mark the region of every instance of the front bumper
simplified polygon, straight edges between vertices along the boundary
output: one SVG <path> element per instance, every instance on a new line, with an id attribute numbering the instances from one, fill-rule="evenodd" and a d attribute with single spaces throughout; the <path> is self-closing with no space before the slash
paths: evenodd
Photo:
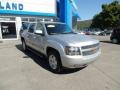
<path id="1" fill-rule="evenodd" d="M 92 55 L 84 56 L 68 56 L 66 55 L 61 57 L 61 59 L 63 67 L 70 68 L 79 68 L 87 65 L 97 60 L 98 56 L 99 57 L 101 53 L 100 49 L 98 52 Z"/>

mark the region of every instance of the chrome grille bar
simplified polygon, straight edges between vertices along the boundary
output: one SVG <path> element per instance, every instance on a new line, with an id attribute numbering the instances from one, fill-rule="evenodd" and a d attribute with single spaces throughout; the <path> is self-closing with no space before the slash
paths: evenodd
<path id="1" fill-rule="evenodd" d="M 82 46 L 81 49 L 86 49 L 93 48 L 99 46 L 99 43 L 97 43 L 97 44 L 85 46 Z"/>
<path id="2" fill-rule="evenodd" d="M 99 49 L 100 44 L 98 43 L 96 44 L 85 46 L 83 46 L 81 47 L 82 55 L 85 56 L 91 55 L 96 53 L 100 50 Z"/>

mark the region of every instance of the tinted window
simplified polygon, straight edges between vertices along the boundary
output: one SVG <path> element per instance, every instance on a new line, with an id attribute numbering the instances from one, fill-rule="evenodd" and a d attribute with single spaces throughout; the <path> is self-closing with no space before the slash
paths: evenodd
<path id="1" fill-rule="evenodd" d="M 26 30 L 28 27 L 29 23 L 26 22 L 22 22 L 22 30 Z"/>
<path id="2" fill-rule="evenodd" d="M 35 25 L 35 23 L 31 23 L 29 26 L 28 32 L 33 33 L 35 28 L 36 23 Z"/>

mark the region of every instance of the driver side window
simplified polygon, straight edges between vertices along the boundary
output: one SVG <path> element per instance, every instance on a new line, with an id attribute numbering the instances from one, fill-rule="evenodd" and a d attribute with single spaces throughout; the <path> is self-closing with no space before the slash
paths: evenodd
<path id="1" fill-rule="evenodd" d="M 42 33 L 44 30 L 44 28 L 42 24 L 41 23 L 37 23 L 36 30 L 40 30 Z"/>

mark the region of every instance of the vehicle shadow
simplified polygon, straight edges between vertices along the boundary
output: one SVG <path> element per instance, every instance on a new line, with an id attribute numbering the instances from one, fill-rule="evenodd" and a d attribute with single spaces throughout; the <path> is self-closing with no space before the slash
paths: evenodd
<path id="1" fill-rule="evenodd" d="M 113 44 L 115 44 L 110 41 L 99 41 L 103 43 Z M 120 45 L 119 43 L 116 45 Z"/>
<path id="2" fill-rule="evenodd" d="M 103 43 L 113 44 L 111 41 L 99 41 Z"/>
<path id="3" fill-rule="evenodd" d="M 68 74 L 76 72 L 81 70 L 85 68 L 85 67 L 80 68 L 76 69 L 73 69 L 63 68 L 62 72 L 58 73 L 55 73 L 50 70 L 47 59 L 43 56 L 44 55 L 34 53 L 30 50 L 29 50 L 26 52 L 23 51 L 22 46 L 23 45 L 19 44 L 15 46 L 17 47 L 16 48 L 25 54 L 26 55 L 22 58 L 30 58 L 37 64 L 41 67 L 48 71 L 49 71 L 55 74 Z"/>

